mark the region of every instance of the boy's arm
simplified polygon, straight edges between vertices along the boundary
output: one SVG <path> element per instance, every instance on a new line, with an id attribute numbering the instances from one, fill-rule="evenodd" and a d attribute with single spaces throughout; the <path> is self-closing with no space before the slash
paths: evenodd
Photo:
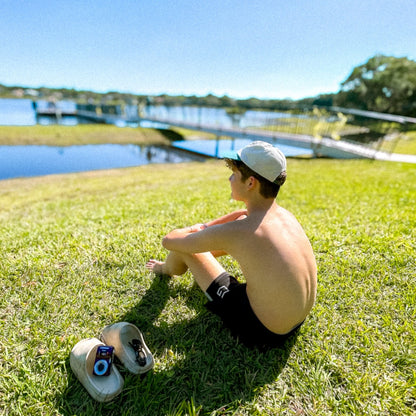
<path id="1" fill-rule="evenodd" d="M 171 251 L 179 251 L 189 253 L 194 253 L 218 251 L 223 251 L 228 252 L 228 248 L 235 235 L 236 228 L 234 224 L 237 222 L 231 220 L 225 223 L 211 224 L 207 227 L 205 224 L 197 224 L 193 226 L 180 229 L 176 229 L 167 234 L 163 239 L 162 244 L 165 248 Z"/>
<path id="2" fill-rule="evenodd" d="M 213 220 L 206 223 L 204 224 L 208 227 L 214 225 L 222 224 L 239 219 L 245 218 L 247 215 L 247 210 L 245 209 L 240 209 Z"/>

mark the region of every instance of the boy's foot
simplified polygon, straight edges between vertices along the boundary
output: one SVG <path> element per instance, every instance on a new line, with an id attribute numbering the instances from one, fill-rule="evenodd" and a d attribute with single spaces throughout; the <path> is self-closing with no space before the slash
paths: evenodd
<path id="1" fill-rule="evenodd" d="M 146 264 L 145 266 L 148 270 L 153 271 L 156 275 L 160 276 L 164 274 L 163 269 L 165 262 L 159 261 L 152 259 L 150 259 Z"/>

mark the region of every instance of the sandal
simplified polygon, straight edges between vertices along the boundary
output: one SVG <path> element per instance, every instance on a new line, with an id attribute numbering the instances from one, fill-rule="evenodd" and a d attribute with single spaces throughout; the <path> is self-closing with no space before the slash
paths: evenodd
<path id="1" fill-rule="evenodd" d="M 102 376 L 94 375 L 94 368 L 96 360 L 96 353 L 99 346 L 105 346 L 102 342 L 95 338 L 89 338 L 80 341 L 74 346 L 70 354 L 70 366 L 75 375 L 91 396 L 94 399 L 100 402 L 107 402 L 111 400 L 119 394 L 123 387 L 124 381 L 122 377 L 115 366 L 110 364 L 109 375 Z"/>
<path id="2" fill-rule="evenodd" d="M 122 363 L 131 373 L 138 374 L 143 374 L 149 371 L 154 365 L 154 361 L 153 356 L 144 341 L 143 335 L 135 325 L 127 322 L 120 322 L 105 327 L 102 332 L 101 339 L 105 344 L 114 346 L 114 350 L 115 354 Z"/>

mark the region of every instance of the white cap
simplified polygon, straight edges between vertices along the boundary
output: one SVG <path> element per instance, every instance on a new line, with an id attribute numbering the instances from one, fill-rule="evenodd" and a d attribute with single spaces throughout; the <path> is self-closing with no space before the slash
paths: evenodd
<path id="1" fill-rule="evenodd" d="M 286 159 L 283 153 L 276 147 L 269 143 L 261 141 L 254 141 L 242 148 L 241 150 L 237 151 L 234 157 L 226 155 L 229 159 L 240 160 L 246 164 L 251 169 L 255 172 L 271 182 L 275 182 L 277 178 L 282 172 L 286 171 Z"/>

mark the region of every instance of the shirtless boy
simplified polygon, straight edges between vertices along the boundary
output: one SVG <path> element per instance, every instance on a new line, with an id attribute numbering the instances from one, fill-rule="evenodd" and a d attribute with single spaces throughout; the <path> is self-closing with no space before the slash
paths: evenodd
<path id="1" fill-rule="evenodd" d="M 317 281 L 316 263 L 310 243 L 301 226 L 293 215 L 277 204 L 275 199 L 286 178 L 286 160 L 280 150 L 265 142 L 256 141 L 251 143 L 226 160 L 233 173 L 229 178 L 233 199 L 245 203 L 246 209 L 236 211 L 209 222 L 171 231 L 164 237 L 162 244 L 169 252 L 165 262 L 150 259 L 145 267 L 157 274 L 181 275 L 189 269 L 208 299 L 207 308 L 221 317 L 225 325 L 237 337 L 248 346 L 271 347 L 281 345 L 303 322 L 309 313 L 315 301 Z M 239 264 L 247 283 L 241 283 L 227 273 L 216 258 L 226 254 L 231 255 Z"/>

